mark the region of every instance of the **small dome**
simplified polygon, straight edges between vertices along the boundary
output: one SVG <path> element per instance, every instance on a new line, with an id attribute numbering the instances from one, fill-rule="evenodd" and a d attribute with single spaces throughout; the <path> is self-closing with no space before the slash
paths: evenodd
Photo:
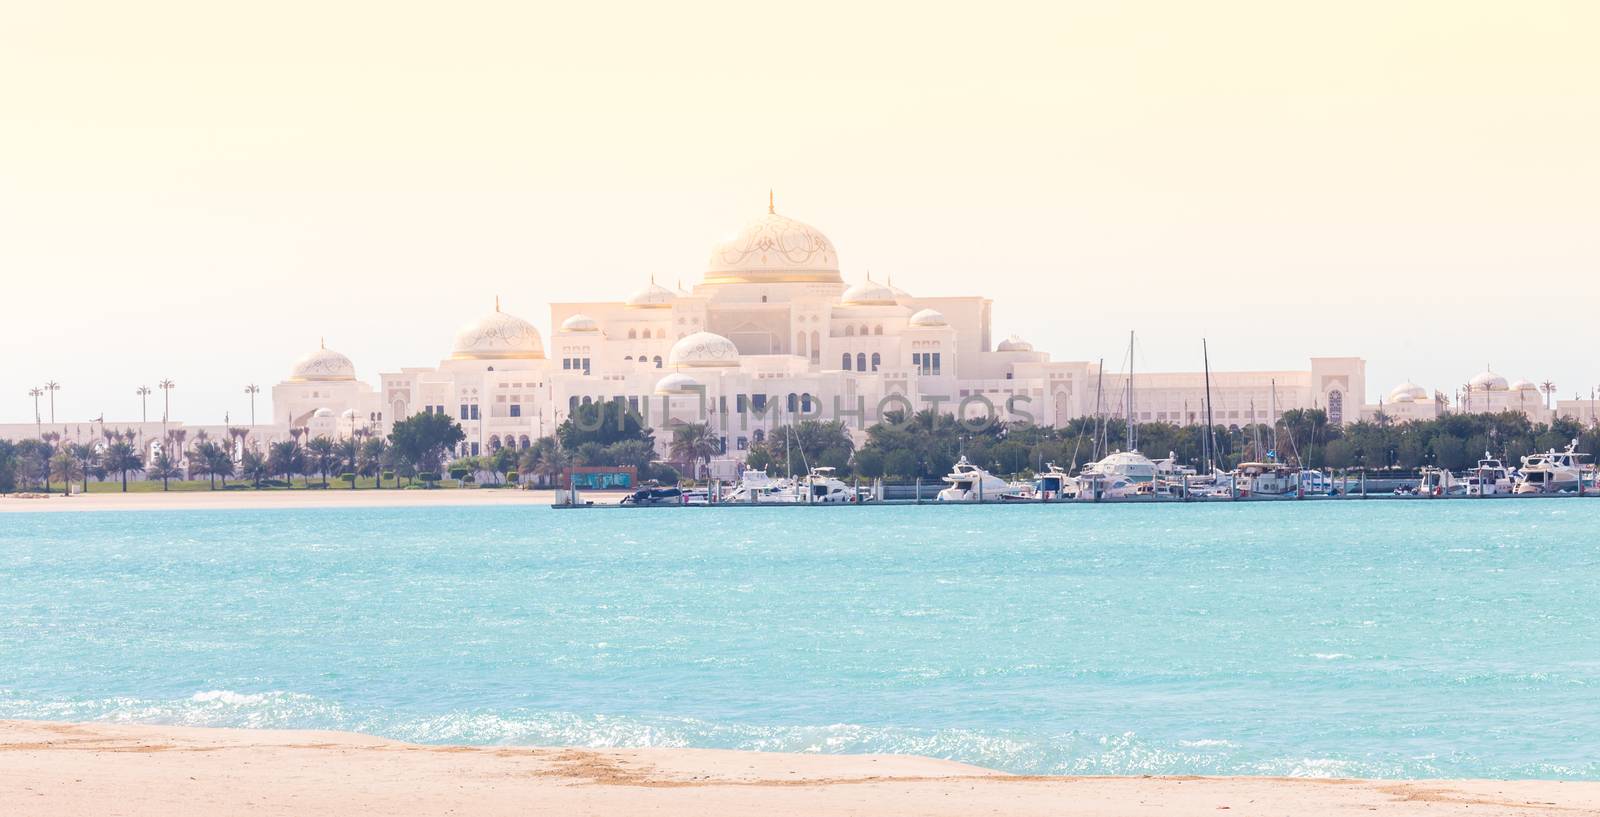
<path id="1" fill-rule="evenodd" d="M 1001 352 L 1029 352 L 1033 351 L 1033 345 L 1015 335 L 1012 335 L 998 345 L 997 350 Z"/>
<path id="2" fill-rule="evenodd" d="M 910 316 L 910 325 L 916 327 L 942 327 L 947 325 L 946 318 L 942 313 L 932 309 L 924 309 Z"/>
<path id="3" fill-rule="evenodd" d="M 296 382 L 349 381 L 355 380 L 355 367 L 348 357 L 323 347 L 303 357 L 294 364 L 289 381 Z"/>
<path id="4" fill-rule="evenodd" d="M 657 284 L 652 279 L 649 285 L 630 296 L 626 302 L 627 306 L 635 308 L 668 308 L 677 296 L 673 291 Z"/>
<path id="5" fill-rule="evenodd" d="M 841 299 L 844 304 L 849 305 L 872 306 L 894 306 L 897 302 L 894 292 L 886 286 L 872 281 L 869 279 L 851 286 L 845 290 Z"/>
<path id="6" fill-rule="evenodd" d="M 1472 391 L 1508 391 L 1508 384 L 1506 378 L 1487 370 L 1473 377 L 1468 385 Z"/>
<path id="7" fill-rule="evenodd" d="M 324 407 L 316 409 L 313 413 L 313 417 L 320 419 L 326 419 L 334 417 L 334 413 L 331 409 Z"/>
<path id="8" fill-rule="evenodd" d="M 1529 380 L 1523 379 L 1510 384 L 1509 390 L 1521 392 L 1526 391 L 1538 391 L 1538 385 Z"/>
<path id="9" fill-rule="evenodd" d="M 806 282 L 837 283 L 841 281 L 837 254 L 829 239 L 814 227 L 775 213 L 769 197 L 769 212 L 749 222 L 738 232 L 715 245 L 709 259 L 705 279 L 706 283 L 775 283 Z"/>
<path id="10" fill-rule="evenodd" d="M 586 333 L 599 332 L 599 326 L 595 319 L 585 314 L 576 313 L 564 320 L 560 326 L 562 332 Z"/>
<path id="11" fill-rule="evenodd" d="M 1423 387 L 1408 381 L 1395 387 L 1388 395 L 1388 401 L 1392 403 L 1408 403 L 1425 401 L 1429 395 Z"/>
<path id="12" fill-rule="evenodd" d="M 729 367 L 738 365 L 739 352 L 736 346 L 731 340 L 716 334 L 702 331 L 685 336 L 676 342 L 669 352 L 668 365 L 675 367 Z"/>
<path id="13" fill-rule="evenodd" d="M 687 375 L 679 373 L 674 373 L 667 375 L 659 380 L 655 387 L 655 393 L 659 395 L 676 395 L 697 393 L 701 387 L 698 381 Z"/>
<path id="14" fill-rule="evenodd" d="M 340 415 L 342 420 L 352 420 L 357 419 L 358 413 L 353 409 L 347 409 Z"/>
<path id="15" fill-rule="evenodd" d="M 500 311 L 497 298 L 496 310 L 480 320 L 464 325 L 456 334 L 451 357 L 455 359 L 478 360 L 511 359 L 543 359 L 544 353 L 541 338 L 536 328 L 522 319 Z"/>

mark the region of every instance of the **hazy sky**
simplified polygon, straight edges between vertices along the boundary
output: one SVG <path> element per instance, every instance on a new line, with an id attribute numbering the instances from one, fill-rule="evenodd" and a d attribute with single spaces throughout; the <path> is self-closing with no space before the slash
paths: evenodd
<path id="1" fill-rule="evenodd" d="M 196 423 L 246 417 L 245 383 L 273 384 L 321 337 L 354 360 L 363 376 L 445 357 L 455 328 L 492 308 L 493 296 L 549 334 L 549 301 L 620 299 L 648 280 L 697 282 L 713 241 L 763 210 L 771 186 L 781 212 L 820 227 L 836 244 L 848 280 L 889 277 L 912 293 L 992 296 L 997 339 L 1019 333 L 1060 360 L 1120 360 L 1128 329 L 1141 333 L 1140 369 L 1198 369 L 1203 335 L 1218 369 L 1303 368 L 1309 355 L 1364 355 L 1372 399 L 1406 377 L 1448 391 L 1489 363 L 1510 378 L 1554 379 L 1564 397 L 1600 384 L 1600 48 L 1600 2 L 1173 2 L 680 4 L 75 2 L 59 0 L 0 8 L 0 420 L 32 420 L 29 386 L 57 379 L 59 418 L 137 418 L 136 386 L 174 378 L 174 416 Z"/>

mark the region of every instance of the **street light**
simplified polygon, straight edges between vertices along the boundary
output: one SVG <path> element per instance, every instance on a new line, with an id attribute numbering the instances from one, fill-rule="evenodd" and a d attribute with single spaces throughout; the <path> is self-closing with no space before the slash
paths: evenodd
<path id="1" fill-rule="evenodd" d="M 251 416 L 251 425 L 252 429 L 256 423 L 255 408 L 255 401 L 256 395 L 260 393 L 260 387 L 253 383 L 248 385 L 244 388 L 244 392 L 248 395 L 250 400 Z"/>
<path id="2" fill-rule="evenodd" d="M 39 406 L 39 399 L 44 393 L 43 389 L 36 387 L 29 389 L 28 394 L 33 398 L 35 406 L 36 428 L 38 436 L 42 439 L 43 434 L 42 429 L 42 421 Z"/>
<path id="3" fill-rule="evenodd" d="M 44 385 L 44 389 L 49 393 L 49 412 L 52 425 L 55 423 L 54 408 L 54 393 L 62 388 L 57 381 L 49 381 Z"/>
<path id="4" fill-rule="evenodd" d="M 147 385 L 141 385 L 136 389 L 136 393 L 141 399 L 141 422 L 148 422 L 147 409 L 147 398 L 153 392 Z"/>

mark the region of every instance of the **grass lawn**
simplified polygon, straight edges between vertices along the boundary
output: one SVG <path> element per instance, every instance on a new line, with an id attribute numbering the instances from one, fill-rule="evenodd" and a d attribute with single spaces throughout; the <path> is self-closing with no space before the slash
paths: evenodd
<path id="1" fill-rule="evenodd" d="M 167 490 L 173 492 L 212 491 L 210 480 L 169 480 Z M 126 492 L 133 493 L 161 492 L 164 488 L 159 480 L 139 480 L 129 479 Z M 118 493 L 122 491 L 120 479 L 98 482 L 90 480 L 88 493 Z M 329 478 L 327 488 L 323 489 L 320 477 L 312 477 L 309 490 L 347 491 L 352 489 L 348 484 L 334 477 Z M 262 490 L 305 490 L 305 483 L 296 477 L 291 488 L 286 488 L 280 480 L 263 484 Z M 227 491 L 247 491 L 256 490 L 250 482 L 236 479 L 229 479 Z M 366 477 L 357 479 L 355 490 L 370 490 L 377 488 L 375 478 Z M 463 487 L 459 482 L 447 479 L 436 484 L 437 489 L 455 489 Z M 390 490 L 397 488 L 395 480 L 385 480 L 383 489 Z M 60 493 L 60 484 L 52 484 L 52 493 Z M 74 483 L 73 493 L 81 492 L 81 484 Z M 220 481 L 216 484 L 216 490 L 223 490 Z M 400 486 L 406 485 L 406 481 L 400 480 Z"/>

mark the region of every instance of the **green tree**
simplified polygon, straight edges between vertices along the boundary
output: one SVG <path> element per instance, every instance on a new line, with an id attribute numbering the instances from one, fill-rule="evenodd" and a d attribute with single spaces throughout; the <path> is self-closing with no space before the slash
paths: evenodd
<path id="1" fill-rule="evenodd" d="M 129 472 L 137 472 L 142 471 L 144 465 L 133 445 L 127 442 L 117 441 L 107 446 L 102 457 L 102 463 L 107 472 L 119 474 L 122 492 L 127 492 L 128 476 Z"/>
<path id="2" fill-rule="evenodd" d="M 362 441 L 356 464 L 355 472 L 363 476 L 371 476 L 375 478 L 375 483 L 378 488 L 382 487 L 382 477 L 383 461 L 387 445 L 387 440 L 379 436 L 372 436 Z"/>
<path id="3" fill-rule="evenodd" d="M 459 424 L 446 414 L 426 412 L 395 422 L 388 438 L 389 446 L 394 452 L 395 459 L 415 472 L 436 471 L 445 453 L 466 438 Z"/>
<path id="4" fill-rule="evenodd" d="M 262 481 L 271 477 L 271 471 L 266 457 L 256 450 L 247 448 L 242 455 L 239 470 L 239 474 L 242 478 L 251 480 L 256 489 L 260 489 Z"/>
<path id="5" fill-rule="evenodd" d="M 328 484 L 328 474 L 339 466 L 340 454 L 334 441 L 324 436 L 319 436 L 307 442 L 305 447 L 306 461 L 309 467 L 309 471 L 320 474 L 322 487 L 326 488 Z"/>
<path id="6" fill-rule="evenodd" d="M 689 423 L 674 429 L 670 450 L 672 461 L 683 464 L 697 474 L 696 464 L 707 463 L 721 451 L 720 439 L 713 429 L 706 423 Z"/>
<path id="7" fill-rule="evenodd" d="M 627 440 L 638 440 L 654 446 L 654 432 L 645 424 L 641 415 L 625 403 L 618 401 L 602 401 L 578 406 L 573 413 L 558 426 L 556 434 L 563 448 L 570 452 L 575 451 L 584 443 L 593 442 L 603 447 Z"/>
<path id="8" fill-rule="evenodd" d="M 84 478 L 84 468 L 82 462 L 70 446 L 64 446 L 50 459 L 50 472 L 53 477 L 63 483 L 65 495 L 70 496 L 72 492 L 72 482 Z"/>
<path id="9" fill-rule="evenodd" d="M 303 451 L 295 440 L 291 439 L 272 443 L 269 447 L 267 459 L 269 473 L 283 476 L 286 486 L 292 488 L 292 475 L 304 472 L 305 462 Z"/>
<path id="10" fill-rule="evenodd" d="M 169 480 L 181 478 L 182 474 L 178 465 L 167 452 L 164 450 L 154 458 L 147 469 L 147 475 L 153 479 L 159 479 L 162 483 L 164 493 L 169 489 Z"/>

